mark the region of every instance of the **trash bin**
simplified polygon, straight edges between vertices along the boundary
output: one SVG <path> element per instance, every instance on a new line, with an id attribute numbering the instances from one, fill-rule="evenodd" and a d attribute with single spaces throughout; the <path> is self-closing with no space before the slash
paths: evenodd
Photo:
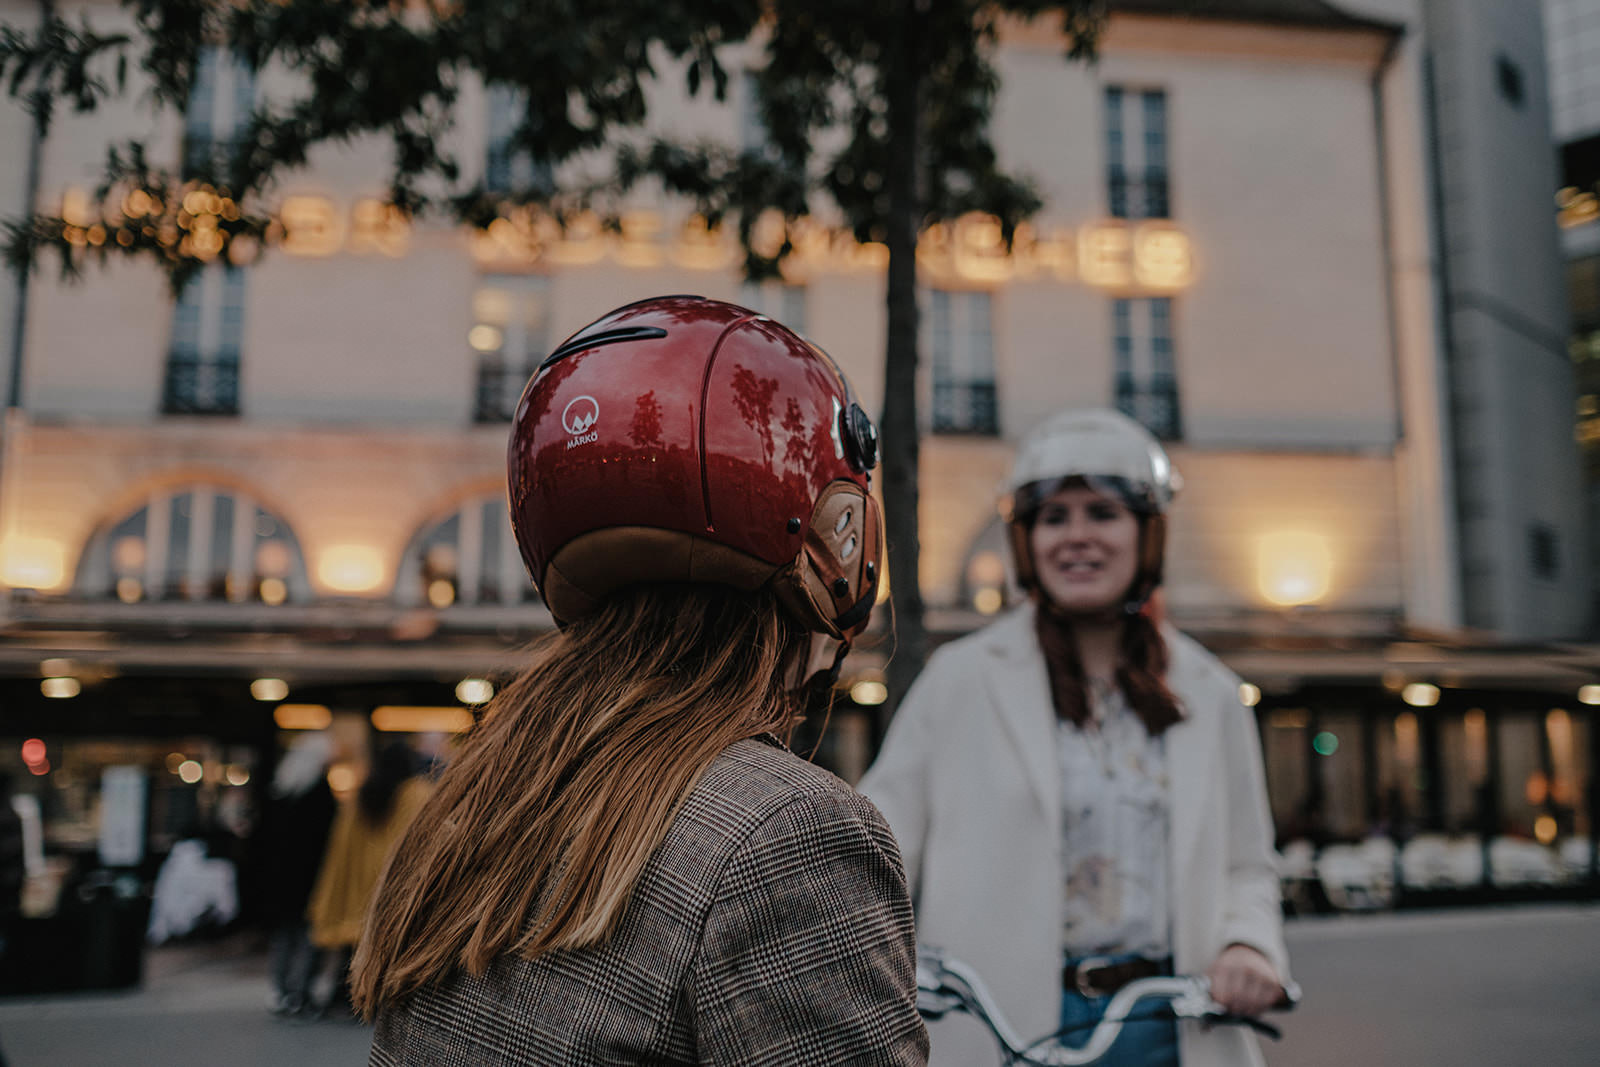
<path id="1" fill-rule="evenodd" d="M 90 871 L 75 895 L 75 902 L 70 910 L 79 929 L 81 964 L 78 989 L 113 989 L 137 985 L 142 980 L 144 937 L 149 911 L 149 897 L 137 872 L 102 870 Z"/>

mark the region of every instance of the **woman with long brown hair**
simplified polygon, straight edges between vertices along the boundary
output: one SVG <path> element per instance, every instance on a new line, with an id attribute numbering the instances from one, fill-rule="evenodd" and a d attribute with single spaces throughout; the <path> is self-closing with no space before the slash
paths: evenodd
<path id="1" fill-rule="evenodd" d="M 788 330 L 747 310 L 697 297 L 667 297 L 626 306 L 572 336 L 541 365 L 516 412 L 509 458 L 511 520 L 522 555 L 560 626 L 473 729 L 390 862 L 354 966 L 355 1005 L 376 1023 L 373 1064 L 922 1064 L 927 1038 L 915 1008 L 915 944 L 904 874 L 893 837 L 876 809 L 841 782 L 786 750 L 806 684 L 828 679 L 869 614 L 879 581 L 881 526 L 867 483 L 876 455 L 876 435 L 831 359 Z"/>
<path id="2" fill-rule="evenodd" d="M 1210 974 L 1213 997 L 1237 1014 L 1256 1015 L 1278 999 L 1287 970 L 1262 764 L 1254 717 L 1239 701 L 1239 679 L 1191 639 L 1161 623 L 1152 601 L 1162 582 L 1167 512 L 1178 482 L 1162 447 L 1142 426 L 1114 411 L 1061 412 L 1022 441 L 1002 504 L 1017 576 L 1030 598 L 1018 611 L 936 652 L 898 711 L 877 762 L 860 784 L 895 828 L 911 880 L 920 937 L 978 968 L 1009 1019 L 1031 1034 L 1065 1029 L 1069 1045 L 1101 1018 L 1112 994 L 1133 979 L 1174 972 Z M 1253 1037 L 1237 1026 L 1210 1029 L 1169 1019 L 1127 1025 L 1102 1062 L 1119 1067 L 1228 1067 L 1261 1063 Z M 932 1063 L 966 1066 L 990 1054 L 980 1030 L 935 1029 Z"/>

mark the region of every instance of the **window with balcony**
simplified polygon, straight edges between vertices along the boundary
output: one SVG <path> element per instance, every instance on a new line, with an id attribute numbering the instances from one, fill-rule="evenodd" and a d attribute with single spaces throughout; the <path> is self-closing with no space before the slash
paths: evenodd
<path id="1" fill-rule="evenodd" d="M 933 289 L 927 296 L 928 351 L 931 357 L 933 401 L 932 406 L 932 428 L 935 433 L 993 435 L 999 432 L 991 321 L 993 300 L 988 292 Z"/>
<path id="2" fill-rule="evenodd" d="M 1114 399 L 1117 409 L 1142 423 L 1162 440 L 1176 440 L 1182 436 L 1178 384 L 1175 367 L 1171 298 L 1113 299 L 1114 375 Z"/>
<path id="3" fill-rule="evenodd" d="M 746 69 L 741 76 L 738 89 L 739 146 L 743 152 L 763 154 L 768 152 L 770 147 L 769 133 L 761 113 L 759 89 L 759 71 Z"/>
<path id="4" fill-rule="evenodd" d="M 429 604 L 441 610 L 456 605 L 512 605 L 538 601 L 538 594 L 528 576 L 511 532 L 504 493 L 476 496 L 447 515 L 426 525 L 413 539 L 403 558 L 396 587 L 396 598 L 403 604 Z"/>
<path id="5" fill-rule="evenodd" d="M 485 275 L 473 297 L 474 324 L 467 338 L 476 358 L 475 421 L 481 423 L 509 422 L 525 385 L 551 347 L 548 333 L 549 305 L 549 279 L 541 275 Z"/>
<path id="6" fill-rule="evenodd" d="M 1106 86 L 1104 98 L 1108 195 L 1108 208 L 1111 216 L 1126 219 L 1157 219 L 1171 217 L 1167 137 L 1167 100 L 1164 90 Z"/>
<path id="7" fill-rule="evenodd" d="M 552 170 L 546 161 L 536 159 L 532 152 L 517 141 L 518 127 L 530 119 L 526 94 L 517 88 L 503 85 L 490 85 L 487 90 L 488 131 L 483 188 L 492 193 L 503 194 L 536 190 L 549 191 L 554 185 Z"/>
<path id="8" fill-rule="evenodd" d="M 186 283 L 175 304 L 161 408 L 165 414 L 234 415 L 239 413 L 239 373 L 246 283 L 243 269 L 221 264 L 206 267 Z"/>
<path id="9" fill-rule="evenodd" d="M 199 53 L 185 113 L 183 148 L 183 168 L 186 175 L 221 173 L 228 163 L 228 158 L 248 124 L 255 100 L 256 79 L 254 70 L 236 54 L 218 47 L 205 47 Z"/>
<path id="10" fill-rule="evenodd" d="M 102 527 L 91 540 L 79 568 L 75 586 L 84 597 L 114 597 L 126 603 L 158 600 L 257 602 L 272 605 L 309 599 L 310 588 L 299 542 L 286 522 L 243 492 L 214 485 L 196 484 L 151 493 L 137 509 Z"/>

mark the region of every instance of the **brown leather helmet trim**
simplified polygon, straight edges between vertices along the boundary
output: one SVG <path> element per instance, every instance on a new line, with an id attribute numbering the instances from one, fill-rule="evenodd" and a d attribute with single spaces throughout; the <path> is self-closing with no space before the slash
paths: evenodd
<path id="1" fill-rule="evenodd" d="M 882 518 L 875 500 L 859 486 L 849 481 L 836 481 L 825 488 L 815 505 L 800 557 L 776 576 L 773 587 L 789 611 L 814 631 L 849 640 L 865 628 L 882 574 Z"/>
<path id="2" fill-rule="evenodd" d="M 701 582 L 726 585 L 747 591 L 758 589 L 780 568 L 727 547 L 686 533 L 650 527 L 635 526 L 600 529 L 571 540 L 556 553 L 548 567 L 540 590 L 557 623 L 565 623 L 596 610 L 607 595 L 625 586 L 650 583 Z"/>
<path id="3" fill-rule="evenodd" d="M 1029 537 L 1031 525 L 1019 519 L 1012 519 L 1006 523 L 1006 531 L 1019 586 L 1025 591 L 1032 591 L 1037 583 L 1037 576 L 1033 561 Z"/>

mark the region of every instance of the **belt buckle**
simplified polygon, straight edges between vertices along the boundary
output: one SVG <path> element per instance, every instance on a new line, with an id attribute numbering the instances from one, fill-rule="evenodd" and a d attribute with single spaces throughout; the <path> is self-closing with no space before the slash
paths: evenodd
<path id="1" fill-rule="evenodd" d="M 1077 992 L 1087 998 L 1091 998 L 1103 995 L 1095 991 L 1089 980 L 1089 975 L 1091 971 L 1110 966 L 1111 962 L 1110 957 L 1097 956 L 1084 958 L 1074 967 L 1075 987 Z"/>

